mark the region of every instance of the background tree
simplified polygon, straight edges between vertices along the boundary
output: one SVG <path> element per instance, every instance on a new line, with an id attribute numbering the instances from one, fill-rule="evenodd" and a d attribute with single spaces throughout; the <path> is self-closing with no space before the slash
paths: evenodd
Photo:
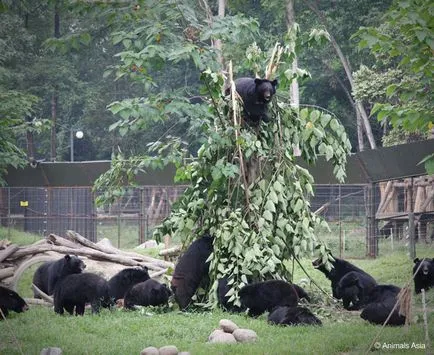
<path id="1" fill-rule="evenodd" d="M 434 104 L 432 98 L 432 89 L 434 66 L 432 58 L 434 47 L 434 22 L 433 18 L 434 6 L 431 2 L 415 1 L 395 1 L 383 18 L 383 25 L 379 27 L 372 27 L 362 28 L 357 34 L 360 48 L 369 48 L 376 60 L 375 64 L 372 68 L 362 67 L 358 72 L 358 85 L 355 91 L 356 95 L 373 106 L 372 112 L 385 128 L 390 123 L 394 129 L 389 136 L 398 138 L 394 143 L 399 143 L 399 131 L 403 131 L 415 135 L 428 136 L 434 125 Z M 434 156 L 430 155 L 425 162 L 428 172 L 434 173 Z M 375 86 L 369 91 L 367 83 L 368 75 Z"/>

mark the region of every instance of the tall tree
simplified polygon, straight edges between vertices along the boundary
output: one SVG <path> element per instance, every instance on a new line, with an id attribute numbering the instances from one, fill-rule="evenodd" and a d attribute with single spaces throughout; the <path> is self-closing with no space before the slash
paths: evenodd
<path id="1" fill-rule="evenodd" d="M 434 3 L 416 0 L 405 1 L 396 0 L 383 17 L 383 26 L 363 28 L 357 33 L 360 48 L 369 48 L 376 59 L 375 68 L 369 69 L 363 68 L 359 73 L 362 77 L 363 71 L 370 71 L 377 80 L 377 90 L 366 91 L 366 75 L 360 80 L 357 94 L 364 96 L 374 105 L 372 113 L 377 115 L 378 120 L 386 124 L 390 122 L 394 128 L 410 132 L 417 131 L 427 133 L 434 128 L 434 105 L 432 91 L 434 67 L 432 56 L 434 49 L 434 22 L 432 14 L 434 13 Z M 434 153 L 425 160 L 427 171 L 434 172 Z"/>
<path id="2" fill-rule="evenodd" d="M 375 149 L 376 145 L 368 115 L 362 103 L 356 100 L 352 99 L 352 95 L 347 95 L 351 100 L 351 104 L 355 109 L 357 121 L 357 126 L 359 149 L 361 151 L 365 149 L 364 146 L 363 133 L 366 135 L 371 149 Z M 308 6 L 318 17 L 320 21 L 329 32 L 331 43 L 338 57 L 341 62 L 350 85 L 350 92 L 352 92 L 354 87 L 354 82 L 351 67 L 348 59 L 341 50 L 341 48 L 330 30 L 327 19 L 323 12 L 318 7 L 316 3 L 306 0 L 304 1 Z"/>

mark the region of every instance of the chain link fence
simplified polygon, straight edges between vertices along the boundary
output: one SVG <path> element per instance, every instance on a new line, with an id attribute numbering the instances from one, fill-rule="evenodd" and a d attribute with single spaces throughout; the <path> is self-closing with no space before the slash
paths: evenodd
<path id="1" fill-rule="evenodd" d="M 169 214 L 173 204 L 184 191 L 185 186 L 153 186 L 132 187 L 113 204 L 96 207 L 95 198 L 102 192 L 94 193 L 90 187 L 10 187 L 0 188 L 0 235 L 0 239 L 7 238 L 12 229 L 28 232 L 42 236 L 52 233 L 63 235 L 68 228 L 76 231 L 94 242 L 107 238 L 118 248 L 133 248 L 152 238 L 153 227 Z M 342 257 L 366 257 L 374 247 L 375 254 L 392 252 L 398 248 L 408 247 L 408 214 L 397 215 L 393 218 L 377 219 L 375 214 L 381 206 L 381 185 L 364 185 L 315 185 L 315 197 L 311 201 L 311 209 L 328 221 L 329 229 L 318 228 L 317 233 L 318 239 L 325 241 L 335 255 Z M 434 222 L 434 214 L 425 214 L 423 224 L 417 218 L 417 226 L 424 226 L 426 234 L 432 233 Z M 370 233 L 369 228 L 374 228 L 374 239 L 369 238 Z"/>

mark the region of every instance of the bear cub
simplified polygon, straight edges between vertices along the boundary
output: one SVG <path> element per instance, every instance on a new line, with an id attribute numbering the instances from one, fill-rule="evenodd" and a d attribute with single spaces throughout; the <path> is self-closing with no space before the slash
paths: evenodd
<path id="1" fill-rule="evenodd" d="M 68 313 L 72 315 L 75 307 L 76 315 L 84 315 L 85 307 L 86 303 L 90 303 L 92 308 L 92 313 L 98 313 L 101 307 L 109 308 L 114 304 L 110 296 L 108 282 L 100 276 L 92 273 L 83 273 L 81 274 L 71 274 L 62 279 L 56 286 L 54 294 L 54 311 L 59 314 L 63 314 L 65 309 Z"/>
<path id="2" fill-rule="evenodd" d="M 137 284 L 130 288 L 126 293 L 124 299 L 124 307 L 127 309 L 134 309 L 134 305 L 147 306 L 158 306 L 167 304 L 171 293 L 168 287 L 164 284 L 162 284 L 155 280 L 150 279 L 143 282 Z"/>
<path id="3" fill-rule="evenodd" d="M 147 266 L 142 267 L 134 268 L 127 268 L 120 271 L 112 277 L 108 281 L 110 295 L 114 301 L 124 298 L 125 293 L 132 287 L 139 283 L 150 279 Z"/>
<path id="4" fill-rule="evenodd" d="M 287 325 L 291 326 L 300 325 L 316 325 L 321 326 L 322 324 L 321 320 L 319 319 L 307 308 L 298 306 L 294 307 L 283 306 L 279 306 L 272 311 L 268 316 L 268 322 L 272 324 L 281 325 Z"/>

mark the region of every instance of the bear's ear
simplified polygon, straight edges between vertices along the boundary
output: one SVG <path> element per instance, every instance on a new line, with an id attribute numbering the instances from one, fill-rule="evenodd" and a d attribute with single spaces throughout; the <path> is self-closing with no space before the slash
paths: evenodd
<path id="1" fill-rule="evenodd" d="M 254 78 L 256 79 L 254 81 L 257 86 L 258 86 L 263 83 L 263 80 L 258 78 Z"/>
<path id="2" fill-rule="evenodd" d="M 278 83 L 278 81 L 279 80 L 275 79 L 270 83 L 275 87 L 277 87 Z"/>
<path id="3" fill-rule="evenodd" d="M 414 263 L 418 263 L 420 261 L 419 258 L 415 258 L 414 261 Z"/>
<path id="4" fill-rule="evenodd" d="M 71 258 L 69 254 L 66 254 L 64 258 L 65 258 L 66 261 L 69 261 Z"/>

